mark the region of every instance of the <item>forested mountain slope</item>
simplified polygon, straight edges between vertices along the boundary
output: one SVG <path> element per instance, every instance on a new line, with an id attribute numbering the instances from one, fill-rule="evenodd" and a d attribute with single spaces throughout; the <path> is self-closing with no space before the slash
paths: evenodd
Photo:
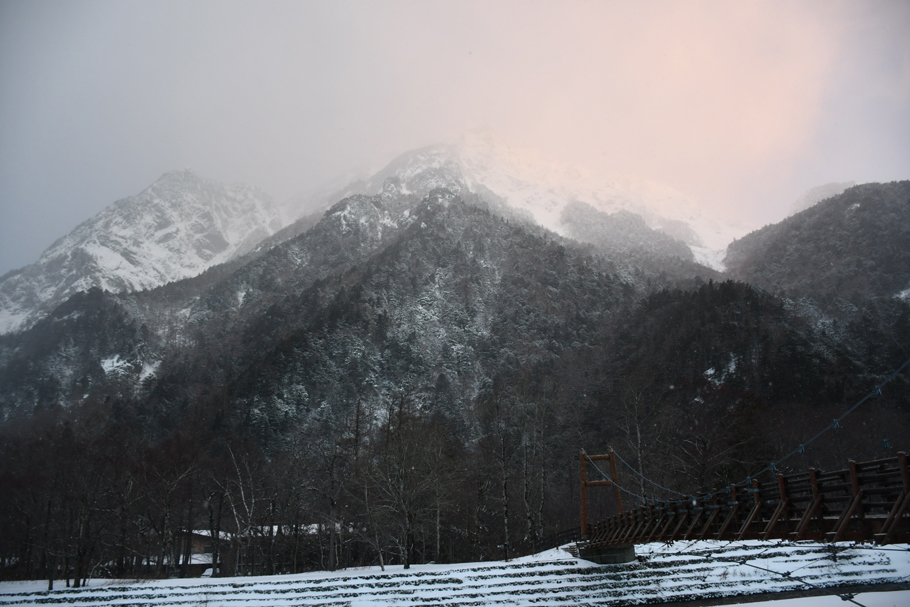
<path id="1" fill-rule="evenodd" d="M 857 321 L 843 328 L 856 334 L 853 340 L 841 340 L 819 328 L 788 302 L 750 285 L 729 281 L 720 283 L 711 282 L 690 290 L 664 290 L 646 297 L 611 333 L 607 353 L 613 379 L 602 393 L 602 405 L 593 423 L 618 451 L 637 463 L 644 475 L 680 492 L 695 485 L 710 490 L 721 479 L 743 478 L 764 462 L 774 461 L 827 425 L 871 389 L 887 371 L 896 368 L 909 357 L 910 323 L 889 327 L 888 339 Z M 789 465 L 829 467 L 843 461 L 847 453 L 862 453 L 882 437 L 895 436 L 906 421 L 892 415 L 910 407 L 910 383 L 901 376 L 886 391 L 886 397 L 843 425 L 851 430 L 839 433 L 838 444 L 828 443 Z M 656 497 L 671 497 L 639 479 L 634 481 L 640 494 Z"/>
<path id="2" fill-rule="evenodd" d="M 602 330 L 631 305 L 637 287 L 607 271 L 602 263 L 457 200 L 436 200 L 423 209 L 404 234 L 370 261 L 322 283 L 294 304 L 308 322 L 294 333 L 283 335 L 275 351 L 237 379 L 238 394 L 257 418 L 276 419 L 277 411 L 304 413 L 324 405 L 348 407 L 355 401 L 376 408 L 406 386 L 410 397 L 445 416 L 460 419 L 478 398 L 490 396 L 496 383 L 525 376 L 547 375 L 565 352 L 587 350 L 597 345 Z M 262 318 L 252 331 L 258 334 L 279 332 L 291 310 L 283 310 Z"/>
<path id="3" fill-rule="evenodd" d="M 824 201 L 782 221 L 752 233 L 730 244 L 725 261 L 730 275 L 773 291 L 809 295 L 819 300 L 844 299 L 855 303 L 873 297 L 894 297 L 910 290 L 910 180 L 885 184 L 867 184 L 851 187 L 841 194 Z"/>
<path id="4" fill-rule="evenodd" d="M 193 295 L 193 284 L 206 285 L 205 276 L 147 293 L 114 296 L 98 292 L 76 299 L 32 330 L 0 339 L 9 387 L 2 396 L 8 411 L 33 406 L 45 398 L 64 405 L 86 399 L 93 389 L 108 390 L 113 378 L 102 373 L 106 360 L 119 357 L 118 382 L 131 381 L 134 389 L 157 401 L 182 405 L 217 386 L 243 385 L 247 399 L 266 399 L 266 409 L 287 408 L 278 396 L 297 384 L 314 393 L 291 408 L 318 406 L 339 389 L 353 390 L 343 370 L 332 374 L 319 368 L 351 370 L 353 365 L 369 378 L 357 398 L 382 399 L 404 384 L 422 398 L 449 385 L 447 398 L 466 406 L 497 376 L 552 362 L 566 348 L 588 346 L 615 313 L 630 306 L 638 287 L 608 271 L 609 265 L 464 202 L 449 191 L 439 190 L 411 209 L 391 215 L 380 197 L 352 197 L 335 206 L 318 226 Z M 141 326 L 142 348 L 133 342 L 117 351 L 118 335 Z M 301 363 L 276 353 L 290 350 L 311 361 L 301 373 L 291 373 L 287 366 Z M 250 393 L 248 377 L 258 377 L 259 392 Z M 74 361 L 71 366 L 57 364 L 65 350 Z M 314 341 L 322 345 L 316 354 L 308 350 Z M 101 318 L 106 305 L 112 310 Z"/>

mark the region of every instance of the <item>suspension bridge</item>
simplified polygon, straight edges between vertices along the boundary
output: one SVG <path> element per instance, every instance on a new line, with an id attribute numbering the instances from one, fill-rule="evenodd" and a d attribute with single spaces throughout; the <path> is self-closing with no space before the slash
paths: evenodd
<path id="1" fill-rule="evenodd" d="M 684 540 L 797 540 L 874 542 L 880 544 L 910 542 L 910 472 L 907 455 L 901 452 L 895 457 L 865 462 L 850 462 L 846 469 L 823 472 L 813 469 L 804 473 L 788 475 L 778 474 L 774 482 L 760 482 L 753 478 L 750 483 L 734 484 L 719 492 L 696 495 L 684 499 L 661 501 L 629 510 L 622 509 L 621 496 L 617 490 L 621 512 L 605 520 L 591 523 L 587 520 L 586 489 L 592 486 L 618 486 L 615 481 L 615 453 L 601 455 L 580 454 L 582 487 L 581 540 L 582 554 L 600 560 L 606 558 L 627 558 L 629 551 L 603 550 L 615 547 L 630 547 L 638 544 Z M 587 480 L 587 465 L 601 460 L 610 462 L 613 479 Z"/>
<path id="2" fill-rule="evenodd" d="M 635 559 L 634 545 L 655 542 L 713 540 L 728 541 L 751 540 L 797 540 L 872 542 L 880 545 L 910 542 L 910 469 L 906 452 L 899 452 L 893 457 L 868 461 L 849 460 L 843 468 L 826 471 L 810 468 L 805 472 L 784 475 L 778 468 L 793 455 L 806 452 L 806 447 L 830 430 L 839 430 L 843 419 L 871 398 L 881 396 L 882 388 L 910 364 L 909 359 L 868 394 L 810 439 L 757 473 L 717 491 L 688 495 L 678 493 L 642 476 L 644 480 L 678 497 L 665 500 L 647 500 L 621 486 L 618 476 L 618 463 L 625 464 L 634 474 L 640 474 L 611 449 L 605 454 L 590 455 L 580 449 L 580 530 L 579 553 L 586 558 L 603 563 L 627 562 Z M 618 512 L 605 520 L 589 522 L 587 492 L 590 487 L 613 487 Z M 623 506 L 623 492 L 636 497 L 645 504 L 628 510 Z M 771 474 L 771 481 L 759 481 L 765 473 Z M 607 472 L 597 462 L 605 462 Z M 595 479 L 588 474 L 595 471 Z"/>

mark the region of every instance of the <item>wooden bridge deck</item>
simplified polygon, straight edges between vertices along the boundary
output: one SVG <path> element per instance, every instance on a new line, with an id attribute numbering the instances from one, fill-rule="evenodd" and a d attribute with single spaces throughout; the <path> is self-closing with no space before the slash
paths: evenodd
<path id="1" fill-rule="evenodd" d="M 673 501 L 664 501 L 622 512 L 606 520 L 591 524 L 586 522 L 586 506 L 582 505 L 582 538 L 588 548 L 631 545 L 659 541 L 710 539 L 716 540 L 777 539 L 832 541 L 873 541 L 879 544 L 910 542 L 910 472 L 906 454 L 902 452 L 895 457 L 859 463 L 851 461 L 845 469 L 827 472 L 811 469 L 806 473 L 787 475 L 777 474 L 775 481 L 763 483 L 753 479 L 751 483 L 732 485 L 722 491 Z M 613 456 L 590 456 L 582 454 L 583 494 L 586 487 L 615 483 L 615 465 L 612 481 L 586 481 L 584 469 L 584 460 L 607 459 Z"/>

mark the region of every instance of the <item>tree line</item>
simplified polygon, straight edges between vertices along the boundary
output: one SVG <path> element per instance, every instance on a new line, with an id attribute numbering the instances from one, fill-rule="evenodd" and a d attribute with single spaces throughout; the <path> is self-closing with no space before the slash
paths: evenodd
<path id="1" fill-rule="evenodd" d="M 390 396 L 378 406 L 359 403 L 318 411 L 309 425 L 292 430 L 281 452 L 270 453 L 248 437 L 217 428 L 217 420 L 198 407 L 163 437 L 145 435 L 135 412 L 119 411 L 117 406 L 47 411 L 35 417 L 17 419 L 2 428 L 0 485 L 5 496 L 0 501 L 0 574 L 5 579 L 56 579 L 78 587 L 89 577 L 170 577 L 190 575 L 192 535 L 207 537 L 206 557 L 221 565 L 214 575 L 276 574 L 356 566 L 501 559 L 535 551 L 552 540 L 554 532 L 576 523 L 565 507 L 575 489 L 564 467 L 549 459 L 555 456 L 542 407 L 532 403 L 483 402 L 470 415 L 482 432 L 476 441 L 460 442 L 449 420 L 427 409 L 413 394 L 404 391 Z"/>

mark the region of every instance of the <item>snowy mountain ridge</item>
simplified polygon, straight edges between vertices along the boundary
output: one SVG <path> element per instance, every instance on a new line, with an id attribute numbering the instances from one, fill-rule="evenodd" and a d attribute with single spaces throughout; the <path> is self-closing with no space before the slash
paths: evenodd
<path id="1" fill-rule="evenodd" d="M 498 137 L 487 134 L 467 134 L 459 142 L 430 146 L 401 155 L 382 170 L 350 189 L 365 194 L 379 194 L 389 179 L 399 185 L 401 193 L 423 196 L 436 187 L 445 187 L 458 193 L 466 191 L 490 198 L 516 213 L 562 236 L 573 237 L 566 229 L 571 220 L 567 215 L 577 203 L 584 203 L 602 213 L 611 214 L 624 211 L 640 215 L 649 228 L 664 233 L 688 245 L 698 262 L 716 269 L 722 269 L 721 261 L 726 244 L 748 232 L 746 228 L 729 224 L 703 211 L 689 199 L 672 188 L 632 176 L 591 171 L 581 167 L 552 161 L 533 149 L 510 146 Z"/>
<path id="2" fill-rule="evenodd" d="M 275 206 L 265 193 L 248 185 L 225 185 L 202 178 L 188 170 L 168 172 L 139 194 L 116 202 L 77 227 L 46 250 L 36 263 L 6 275 L 0 282 L 0 333 L 10 332 L 31 324 L 74 293 L 97 287 L 113 292 L 144 290 L 189 277 L 243 254 L 283 226 Z"/>

